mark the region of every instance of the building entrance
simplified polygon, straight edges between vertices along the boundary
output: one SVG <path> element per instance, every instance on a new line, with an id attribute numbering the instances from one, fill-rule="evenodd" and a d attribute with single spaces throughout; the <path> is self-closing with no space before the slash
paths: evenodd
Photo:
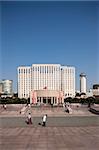
<path id="1" fill-rule="evenodd" d="M 51 104 L 51 98 L 48 98 L 48 104 Z"/>
<path id="2" fill-rule="evenodd" d="M 51 97 L 43 97 L 43 103 L 50 104 L 51 104 Z"/>
<path id="3" fill-rule="evenodd" d="M 46 98 L 43 98 L 43 102 L 45 105 L 46 101 Z"/>
<path id="4" fill-rule="evenodd" d="M 53 104 L 56 104 L 57 102 L 57 97 L 37 97 L 37 102 L 40 102 L 42 104 L 51 104 L 49 105 Z"/>

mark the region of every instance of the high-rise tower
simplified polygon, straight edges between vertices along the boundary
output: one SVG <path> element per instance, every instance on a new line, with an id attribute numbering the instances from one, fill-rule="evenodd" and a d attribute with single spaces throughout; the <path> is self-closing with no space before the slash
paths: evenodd
<path id="1" fill-rule="evenodd" d="M 87 91 L 87 87 L 86 84 L 87 86 L 86 81 L 86 75 L 83 73 L 81 73 L 80 76 L 80 92 L 82 93 L 86 93 Z"/>

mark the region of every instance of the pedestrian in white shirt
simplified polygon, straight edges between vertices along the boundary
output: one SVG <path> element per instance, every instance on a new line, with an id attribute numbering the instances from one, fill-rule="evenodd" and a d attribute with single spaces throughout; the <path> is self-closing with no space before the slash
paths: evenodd
<path id="1" fill-rule="evenodd" d="M 42 121 L 43 121 L 42 126 L 46 126 L 47 116 L 47 114 L 43 116 Z"/>

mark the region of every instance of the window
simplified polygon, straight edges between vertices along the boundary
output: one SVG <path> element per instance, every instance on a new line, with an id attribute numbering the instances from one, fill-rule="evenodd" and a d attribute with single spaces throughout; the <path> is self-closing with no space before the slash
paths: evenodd
<path id="1" fill-rule="evenodd" d="M 49 73 L 51 73 L 51 66 L 49 66 Z"/>
<path id="2" fill-rule="evenodd" d="M 37 71 L 37 67 L 35 67 L 35 71 Z"/>
<path id="3" fill-rule="evenodd" d="M 44 73 L 44 67 L 42 67 L 42 73 Z"/>
<path id="4" fill-rule="evenodd" d="M 45 74 L 46 72 L 46 65 L 45 67 Z"/>
<path id="5" fill-rule="evenodd" d="M 27 70 L 26 68 L 26 72 L 27 74 Z"/>
<path id="6" fill-rule="evenodd" d="M 51 70 L 53 74 L 54 66 L 53 68 L 53 65 L 51 69 L 53 70 Z"/>
<path id="7" fill-rule="evenodd" d="M 41 66 L 40 67 L 40 73 L 42 73 Z"/>
<path id="8" fill-rule="evenodd" d="M 46 66 L 46 73 L 48 73 L 48 66 Z"/>
<path id="9" fill-rule="evenodd" d="M 21 73 L 23 73 L 23 69 L 21 69 Z"/>

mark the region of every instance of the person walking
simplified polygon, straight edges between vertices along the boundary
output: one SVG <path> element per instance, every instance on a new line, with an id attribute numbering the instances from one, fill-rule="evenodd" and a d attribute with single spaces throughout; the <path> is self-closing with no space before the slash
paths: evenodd
<path id="1" fill-rule="evenodd" d="M 6 104 L 4 104 L 4 108 L 6 111 Z"/>
<path id="2" fill-rule="evenodd" d="M 29 113 L 27 117 L 26 123 L 28 124 L 32 124 L 31 113 Z"/>
<path id="3" fill-rule="evenodd" d="M 42 119 L 43 123 L 42 121 L 42 126 L 44 126 L 45 128 L 47 119 L 47 114 L 45 114 Z"/>

